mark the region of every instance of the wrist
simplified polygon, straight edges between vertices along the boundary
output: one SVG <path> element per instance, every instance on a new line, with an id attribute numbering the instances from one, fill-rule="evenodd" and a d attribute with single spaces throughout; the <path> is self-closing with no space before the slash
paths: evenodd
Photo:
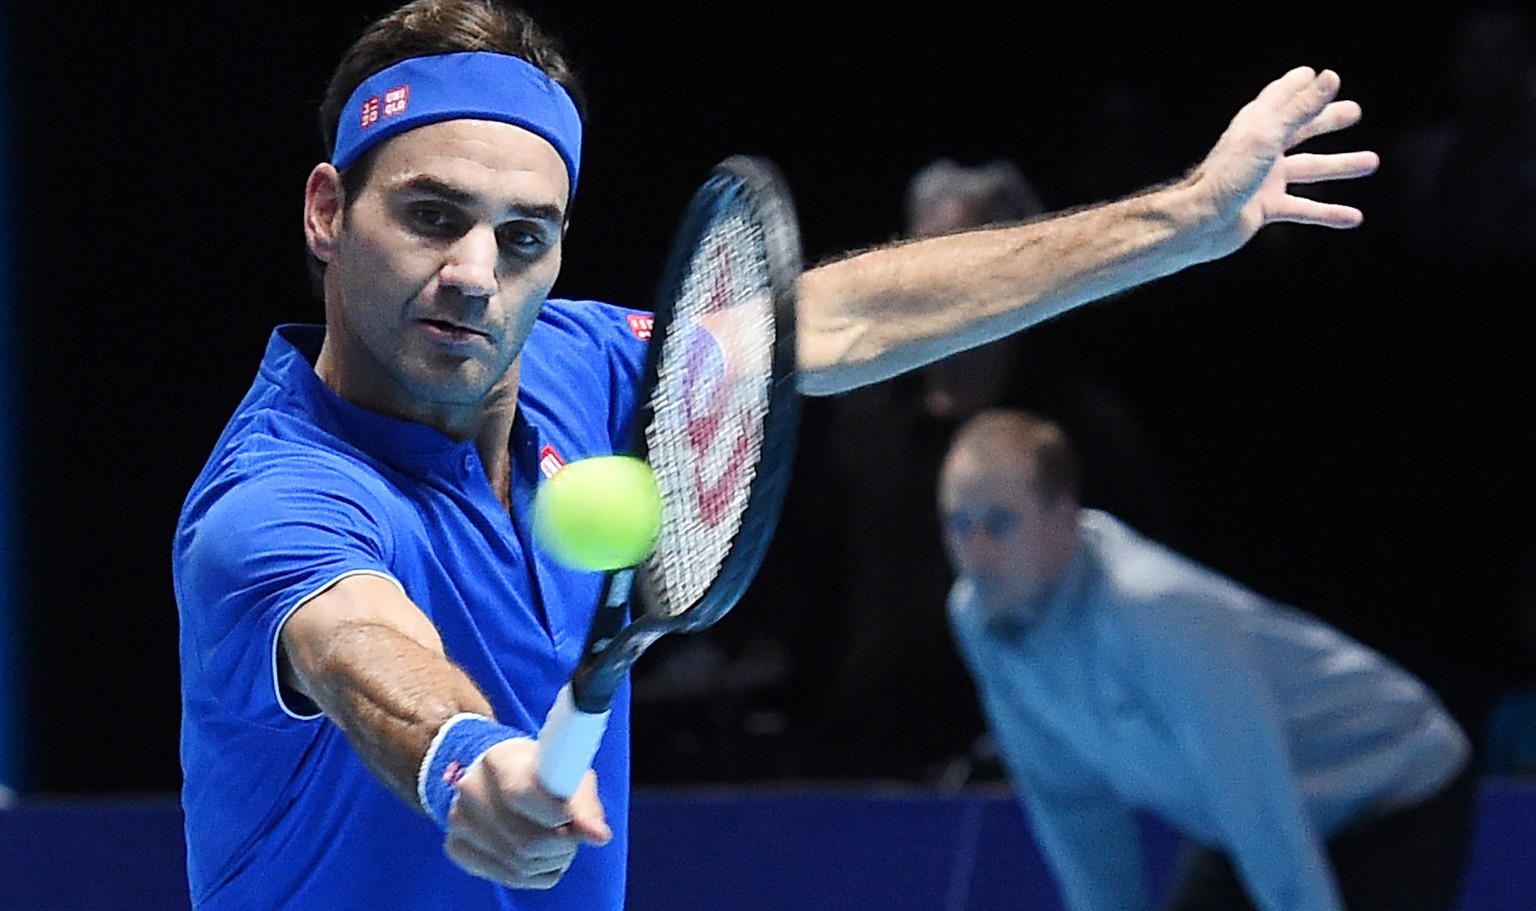
<path id="1" fill-rule="evenodd" d="M 1158 188 L 1158 207 L 1175 227 L 1177 234 L 1185 240 L 1182 246 L 1187 255 L 1188 267 L 1226 257 L 1244 244 L 1241 210 L 1229 208 L 1224 198 L 1225 190 L 1202 163 L 1179 180 Z"/>
<path id="2" fill-rule="evenodd" d="M 1209 191 L 1207 180 L 1197 168 L 1181 179 L 1149 188 L 1120 202 L 1120 213 L 1136 236 L 1148 241 L 1148 245 L 1138 257 L 1146 271 L 1139 279 L 1139 283 L 1153 280 L 1220 257 L 1231 251 L 1223 248 L 1230 230 Z"/>
<path id="3" fill-rule="evenodd" d="M 524 733 L 482 715 L 471 713 L 460 713 L 448 719 L 435 734 L 423 758 L 418 772 L 417 795 L 422 809 L 445 831 L 448 826 L 448 815 L 457 796 L 457 783 L 492 747 L 510 740 L 527 738 Z"/>

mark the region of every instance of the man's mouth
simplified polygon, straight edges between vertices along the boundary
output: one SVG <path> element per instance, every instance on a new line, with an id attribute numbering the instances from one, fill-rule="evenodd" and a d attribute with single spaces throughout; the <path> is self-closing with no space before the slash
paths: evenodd
<path id="1" fill-rule="evenodd" d="M 441 319 L 423 318 L 418 321 L 434 334 L 447 340 L 464 341 L 479 338 L 489 340 L 491 337 L 489 333 L 476 327 Z"/>

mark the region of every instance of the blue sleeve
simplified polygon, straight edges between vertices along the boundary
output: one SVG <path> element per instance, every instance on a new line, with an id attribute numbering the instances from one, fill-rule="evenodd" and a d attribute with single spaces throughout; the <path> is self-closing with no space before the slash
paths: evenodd
<path id="1" fill-rule="evenodd" d="M 188 673 L 204 684 L 189 690 L 189 695 L 216 698 L 241 717 L 271 726 L 317 714 L 310 706 L 287 706 L 282 700 L 276 668 L 277 638 L 285 619 L 300 605 L 351 573 L 373 573 L 394 579 L 388 568 L 392 549 L 379 498 L 346 465 L 312 457 L 286 455 L 203 496 L 181 533 L 178 582 L 178 598 L 192 653 L 182 656 Z"/>
<path id="2" fill-rule="evenodd" d="M 1002 749 L 1011 779 L 1030 820 L 1036 838 L 1055 875 L 1066 907 L 1075 911 L 1144 911 L 1150 904 L 1141 852 L 1140 831 L 1135 814 L 1080 760 L 1058 746 L 1046 732 L 1016 723 L 1005 739 L 1012 747 Z"/>
<path id="3" fill-rule="evenodd" d="M 951 611 L 951 623 L 963 657 L 973 675 L 990 728 L 1038 844 L 1054 874 L 1065 906 L 1073 911 L 1144 911 L 1151 905 L 1141 850 L 1139 825 L 1134 813 L 1112 790 L 1106 781 L 1019 703 L 1023 695 L 1010 692 L 1005 668 L 993 666 L 986 650 L 977 646 L 980 630 Z"/>
<path id="4" fill-rule="evenodd" d="M 1235 866 L 1262 911 L 1343 911 L 1323 839 L 1310 820 L 1288 753 L 1284 715 L 1246 636 L 1230 619 L 1230 609 L 1203 601 L 1210 595 L 1181 593 L 1159 599 L 1129 614 L 1131 633 L 1139 637 L 1144 693 L 1170 725 L 1176 742 L 1197 769 L 1192 787 L 1200 788 Z"/>

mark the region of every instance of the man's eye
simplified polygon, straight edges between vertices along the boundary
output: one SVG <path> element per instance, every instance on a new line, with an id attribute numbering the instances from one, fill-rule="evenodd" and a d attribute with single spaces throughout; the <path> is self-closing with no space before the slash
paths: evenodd
<path id="1" fill-rule="evenodd" d="M 516 227 L 507 226 L 497 230 L 498 243 L 505 252 L 526 256 L 539 255 L 548 245 L 545 236 L 542 232 Z"/>
<path id="2" fill-rule="evenodd" d="M 979 533 L 991 538 L 1000 538 L 1008 536 L 1018 527 L 1020 516 L 1014 512 L 998 509 L 988 509 L 977 515 L 960 512 L 947 513 L 942 519 L 951 533 L 960 538 L 967 538 L 974 534 Z"/>
<path id="3" fill-rule="evenodd" d="M 1004 537 L 1012 533 L 1018 524 L 1019 516 L 1015 513 L 1003 510 L 989 510 L 983 514 L 979 524 L 983 531 L 990 536 L 996 538 Z"/>
<path id="4" fill-rule="evenodd" d="M 413 206 L 408 212 L 412 225 L 418 229 L 436 233 L 450 233 L 454 230 L 456 222 L 450 213 L 440 208 L 433 206 Z"/>

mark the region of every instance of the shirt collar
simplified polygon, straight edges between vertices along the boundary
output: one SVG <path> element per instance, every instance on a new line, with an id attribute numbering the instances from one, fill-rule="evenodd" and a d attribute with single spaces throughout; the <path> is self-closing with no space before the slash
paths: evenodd
<path id="1" fill-rule="evenodd" d="M 416 475 L 452 469 L 460 463 L 466 453 L 475 454 L 473 441 L 458 442 L 430 426 L 372 412 L 343 399 L 319 377 L 314 368 L 326 330 L 320 325 L 289 324 L 278 327 L 270 338 L 262 371 L 280 387 L 295 393 L 316 424 L 328 429 L 371 456 L 393 467 Z"/>

